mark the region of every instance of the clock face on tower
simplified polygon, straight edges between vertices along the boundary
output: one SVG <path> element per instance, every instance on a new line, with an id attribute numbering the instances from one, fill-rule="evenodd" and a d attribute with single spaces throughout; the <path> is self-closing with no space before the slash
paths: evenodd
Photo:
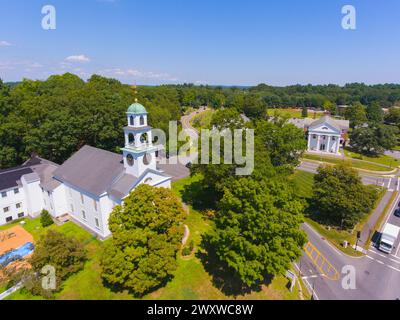
<path id="1" fill-rule="evenodd" d="M 129 166 L 132 166 L 134 163 L 134 159 L 132 155 L 130 154 L 128 154 L 127 157 L 127 162 Z"/>

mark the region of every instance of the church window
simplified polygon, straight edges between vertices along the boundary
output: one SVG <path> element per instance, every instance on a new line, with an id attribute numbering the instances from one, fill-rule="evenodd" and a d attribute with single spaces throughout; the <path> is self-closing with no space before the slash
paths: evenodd
<path id="1" fill-rule="evenodd" d="M 4 214 L 5 213 L 9 212 L 9 207 L 4 207 L 3 210 Z"/>
<path id="2" fill-rule="evenodd" d="M 313 138 L 314 139 L 316 139 L 316 135 L 314 133 Z"/>
<path id="3" fill-rule="evenodd" d="M 81 199 L 81 203 L 84 204 L 84 197 L 82 193 L 80 195 Z"/>
<path id="4" fill-rule="evenodd" d="M 17 203 L 16 206 L 17 210 L 19 208 L 21 208 L 21 203 Z"/>
<path id="5" fill-rule="evenodd" d="M 142 116 L 140 116 L 140 125 L 144 125 L 144 117 Z"/>
<path id="6" fill-rule="evenodd" d="M 1 192 L 1 194 L 2 198 L 8 197 L 7 196 L 7 192 Z"/>
<path id="7" fill-rule="evenodd" d="M 82 217 L 85 221 L 86 219 L 86 213 L 83 209 L 82 211 Z"/>
<path id="8" fill-rule="evenodd" d="M 97 211 L 97 201 L 95 200 L 93 200 L 94 206 L 95 211 Z"/>
<path id="9" fill-rule="evenodd" d="M 128 154 L 127 157 L 127 162 L 129 166 L 132 166 L 134 163 L 134 159 L 132 155 L 130 154 Z"/>
<path id="10" fill-rule="evenodd" d="M 134 117 L 132 116 L 130 116 L 129 121 L 131 126 L 135 125 L 134 124 Z"/>
<path id="11" fill-rule="evenodd" d="M 130 133 L 129 133 L 128 137 L 128 141 L 130 145 L 133 145 L 135 141 L 134 134 Z"/>
<path id="12" fill-rule="evenodd" d="M 95 218 L 95 223 L 97 228 L 99 228 L 99 222 L 98 218 Z"/>
<path id="13" fill-rule="evenodd" d="M 18 194 L 19 193 L 19 189 L 17 188 L 14 189 L 14 194 Z"/>
<path id="14" fill-rule="evenodd" d="M 152 159 L 151 155 L 147 153 L 143 158 L 143 162 L 145 165 L 149 165 Z"/>
<path id="15" fill-rule="evenodd" d="M 332 141 L 336 141 L 336 137 L 332 137 Z"/>
<path id="16" fill-rule="evenodd" d="M 22 212 L 20 213 L 18 213 L 18 218 L 23 218 L 24 217 L 24 213 Z"/>

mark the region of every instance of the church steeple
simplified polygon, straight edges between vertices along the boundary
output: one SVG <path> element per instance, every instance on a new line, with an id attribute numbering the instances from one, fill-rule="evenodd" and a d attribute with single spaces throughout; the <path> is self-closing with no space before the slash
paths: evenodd
<path id="1" fill-rule="evenodd" d="M 159 146 L 154 146 L 152 142 L 152 135 L 151 128 L 147 122 L 147 116 L 148 114 L 144 106 L 137 102 L 137 97 L 134 102 L 128 109 L 126 113 L 127 117 L 128 126 L 124 127 L 125 141 L 125 147 L 121 150 L 123 150 L 124 165 L 127 173 L 131 174 L 138 177 L 144 173 L 148 169 L 156 170 L 156 153 L 159 149 Z"/>

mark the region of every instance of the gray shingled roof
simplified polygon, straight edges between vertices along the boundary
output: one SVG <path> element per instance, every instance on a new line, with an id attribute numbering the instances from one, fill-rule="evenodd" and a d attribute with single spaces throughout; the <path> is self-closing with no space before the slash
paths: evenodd
<path id="1" fill-rule="evenodd" d="M 335 120 L 328 116 L 324 116 L 310 124 L 310 128 L 312 128 L 320 125 L 326 123 L 340 131 L 341 129 L 341 127 L 337 124 Z"/>
<path id="2" fill-rule="evenodd" d="M 53 176 L 53 172 L 57 169 L 58 165 L 50 161 L 43 159 L 39 157 L 35 156 L 27 161 L 21 166 L 9 169 L 4 170 L 0 170 L 0 190 L 7 190 L 22 185 L 20 180 L 23 175 L 27 175 L 35 173 L 40 177 L 41 185 L 46 184 L 52 187 L 47 190 L 52 190 L 57 187 L 60 183 L 52 178 Z M 27 176 L 28 180 L 29 180 L 31 176 Z"/>
<path id="3" fill-rule="evenodd" d="M 94 195 L 99 196 L 108 190 L 108 189 L 114 182 L 119 177 L 124 173 L 123 159 L 122 155 L 85 145 L 54 172 L 54 177 L 60 181 L 68 183 Z"/>
<path id="4" fill-rule="evenodd" d="M 327 115 L 315 120 L 311 118 L 292 118 L 288 120 L 288 123 L 290 123 L 301 129 L 306 128 L 311 128 L 319 125 L 326 122 L 338 130 L 349 129 L 349 121 L 347 120 L 343 120 L 335 119 Z"/>
<path id="5" fill-rule="evenodd" d="M 4 170 L 0 171 L 0 191 L 6 190 L 20 186 L 20 180 L 23 175 L 33 173 L 33 171 L 30 167 L 22 166 L 21 167 L 13 168 L 8 170 Z"/>
<path id="6" fill-rule="evenodd" d="M 136 183 L 138 180 L 138 178 L 132 175 L 128 174 L 125 174 L 113 184 L 110 190 L 108 190 L 108 193 L 118 199 L 121 199 L 125 197 L 130 191 Z"/>
<path id="7" fill-rule="evenodd" d="M 111 187 L 108 191 L 108 193 L 118 199 L 122 199 L 127 196 L 134 187 L 141 181 L 142 181 L 145 176 L 150 172 L 163 176 L 167 178 L 171 178 L 170 176 L 162 172 L 151 169 L 146 169 L 141 175 L 140 177 L 136 177 L 132 175 L 128 174 L 125 174 L 116 181 Z"/>

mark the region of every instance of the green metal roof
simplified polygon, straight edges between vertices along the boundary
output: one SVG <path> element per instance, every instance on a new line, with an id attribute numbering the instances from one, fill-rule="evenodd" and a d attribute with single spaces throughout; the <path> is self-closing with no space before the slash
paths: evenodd
<path id="1" fill-rule="evenodd" d="M 139 103 L 135 102 L 128 108 L 127 113 L 138 114 L 147 114 L 147 112 L 144 106 Z"/>

